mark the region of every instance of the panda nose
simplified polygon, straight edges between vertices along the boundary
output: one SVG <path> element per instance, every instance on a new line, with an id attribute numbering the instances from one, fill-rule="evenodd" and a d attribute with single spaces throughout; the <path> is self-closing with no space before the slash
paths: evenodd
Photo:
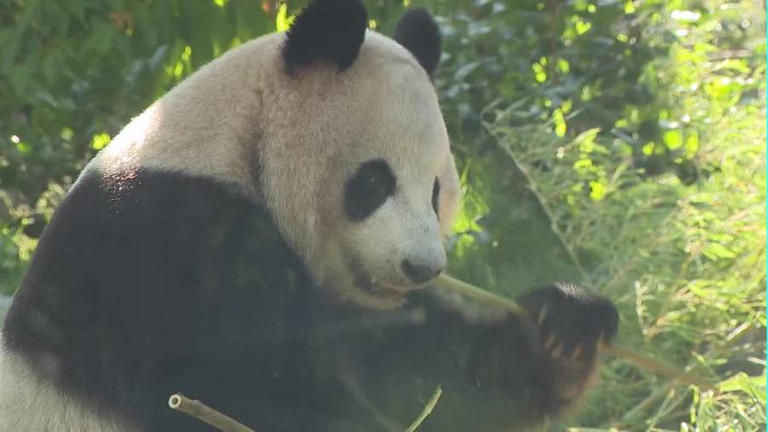
<path id="1" fill-rule="evenodd" d="M 442 265 L 438 267 L 415 263 L 405 258 L 401 263 L 401 267 L 404 274 L 413 282 L 419 284 L 425 283 L 431 280 L 441 273 L 443 269 Z"/>

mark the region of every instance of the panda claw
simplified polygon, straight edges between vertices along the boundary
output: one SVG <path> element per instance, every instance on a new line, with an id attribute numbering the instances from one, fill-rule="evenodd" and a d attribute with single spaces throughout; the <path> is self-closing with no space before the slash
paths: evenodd
<path id="1" fill-rule="evenodd" d="M 551 351 L 551 357 L 556 359 L 560 357 L 563 352 L 563 345 L 564 344 L 560 343 Z"/>
<path id="2" fill-rule="evenodd" d="M 599 349 L 605 349 L 607 348 L 612 344 L 607 340 L 605 332 L 602 332 L 599 337 L 597 343 L 597 347 L 598 345 Z"/>
<path id="3" fill-rule="evenodd" d="M 578 360 L 582 353 L 583 349 L 583 345 L 580 344 L 575 347 L 570 356 L 570 361 L 574 361 Z"/>
<path id="4" fill-rule="evenodd" d="M 537 321 L 537 322 L 540 327 L 543 323 L 546 317 L 548 307 L 547 307 L 546 303 L 540 310 Z"/>
<path id="5" fill-rule="evenodd" d="M 554 333 L 550 333 L 544 343 L 544 347 L 548 350 L 549 350 L 553 347 L 556 340 Z"/>

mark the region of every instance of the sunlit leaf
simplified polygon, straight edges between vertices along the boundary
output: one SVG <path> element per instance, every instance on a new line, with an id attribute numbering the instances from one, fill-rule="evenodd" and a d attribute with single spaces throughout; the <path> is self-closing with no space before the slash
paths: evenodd
<path id="1" fill-rule="evenodd" d="M 556 109 L 553 114 L 553 120 L 555 127 L 555 131 L 556 135 L 560 137 L 564 137 L 567 131 L 567 127 L 563 112 L 561 109 Z"/>
<path id="2" fill-rule="evenodd" d="M 699 137 L 697 132 L 693 131 L 687 135 L 685 145 L 685 153 L 687 158 L 693 158 L 699 150 Z"/>
<path id="3" fill-rule="evenodd" d="M 107 133 L 102 132 L 93 136 L 91 142 L 90 147 L 94 150 L 100 150 L 106 146 L 110 142 L 111 138 Z"/>
<path id="4" fill-rule="evenodd" d="M 642 146 L 642 153 L 647 156 L 653 154 L 655 150 L 655 143 L 651 142 L 649 142 Z"/>
<path id="5" fill-rule="evenodd" d="M 287 31 L 295 20 L 295 16 L 291 15 L 288 15 L 288 4 L 284 2 L 280 4 L 277 12 L 275 20 L 275 25 L 276 31 L 280 32 Z"/>
<path id="6" fill-rule="evenodd" d="M 714 260 L 721 259 L 727 259 L 736 257 L 735 253 L 724 245 L 717 243 L 709 243 L 702 249 L 702 253 L 709 258 Z"/>
<path id="7" fill-rule="evenodd" d="M 674 129 L 665 132 L 663 138 L 664 143 L 669 150 L 675 150 L 679 148 L 683 145 L 682 131 L 679 129 Z"/>
<path id="8" fill-rule="evenodd" d="M 607 191 L 605 186 L 602 182 L 594 181 L 590 181 L 590 198 L 594 201 L 601 201 L 605 196 Z"/>
<path id="9" fill-rule="evenodd" d="M 718 384 L 718 389 L 723 392 L 731 392 L 738 391 L 746 393 L 754 397 L 764 404 L 766 403 L 766 393 L 765 389 L 766 385 L 766 376 L 749 376 L 745 373 L 741 372 Z"/>

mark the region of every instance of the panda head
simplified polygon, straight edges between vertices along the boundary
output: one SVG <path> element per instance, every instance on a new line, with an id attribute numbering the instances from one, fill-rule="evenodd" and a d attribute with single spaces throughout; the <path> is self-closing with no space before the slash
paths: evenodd
<path id="1" fill-rule="evenodd" d="M 261 150 L 261 183 L 266 201 L 285 235 L 306 261 L 322 288 L 332 290 L 337 297 L 373 308 L 392 308 L 403 304 L 408 291 L 419 288 L 439 274 L 446 265 L 446 254 L 442 240 L 450 228 L 459 197 L 458 178 L 431 76 L 440 56 L 440 38 L 437 26 L 428 13 L 420 9 L 407 12 L 398 25 L 394 41 L 368 29 L 365 9 L 357 0 L 316 0 L 303 11 L 280 45 L 283 78 L 268 110 L 262 137 L 269 141 Z"/>
<path id="2" fill-rule="evenodd" d="M 366 11 L 358 0 L 315 0 L 299 15 L 288 33 L 276 33 L 259 38 L 235 48 L 194 73 L 127 125 L 84 171 L 98 170 L 105 179 L 120 178 L 125 170 L 144 169 L 210 178 L 232 186 L 235 190 L 267 207 L 285 240 L 306 263 L 318 284 L 336 298 L 375 308 L 391 308 L 402 304 L 408 291 L 422 286 L 442 270 L 447 262 L 441 239 L 448 233 L 459 198 L 458 178 L 431 76 L 440 56 L 440 36 L 435 22 L 420 8 L 407 13 L 398 24 L 394 40 L 367 29 Z"/>

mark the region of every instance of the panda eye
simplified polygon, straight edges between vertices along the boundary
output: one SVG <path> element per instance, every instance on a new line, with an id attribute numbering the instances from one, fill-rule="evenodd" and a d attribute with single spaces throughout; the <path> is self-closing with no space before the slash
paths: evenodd
<path id="1" fill-rule="evenodd" d="M 393 194 L 396 180 L 387 162 L 382 159 L 374 159 L 360 165 L 357 170 L 346 182 L 345 186 L 344 209 L 348 218 L 353 221 L 361 221 L 369 216 L 385 202 L 387 198 Z"/>
<path id="2" fill-rule="evenodd" d="M 439 217 L 438 206 L 439 201 L 440 185 L 439 179 L 436 177 L 434 181 L 432 193 L 431 203 L 436 215 L 438 215 L 438 219 Z"/>

